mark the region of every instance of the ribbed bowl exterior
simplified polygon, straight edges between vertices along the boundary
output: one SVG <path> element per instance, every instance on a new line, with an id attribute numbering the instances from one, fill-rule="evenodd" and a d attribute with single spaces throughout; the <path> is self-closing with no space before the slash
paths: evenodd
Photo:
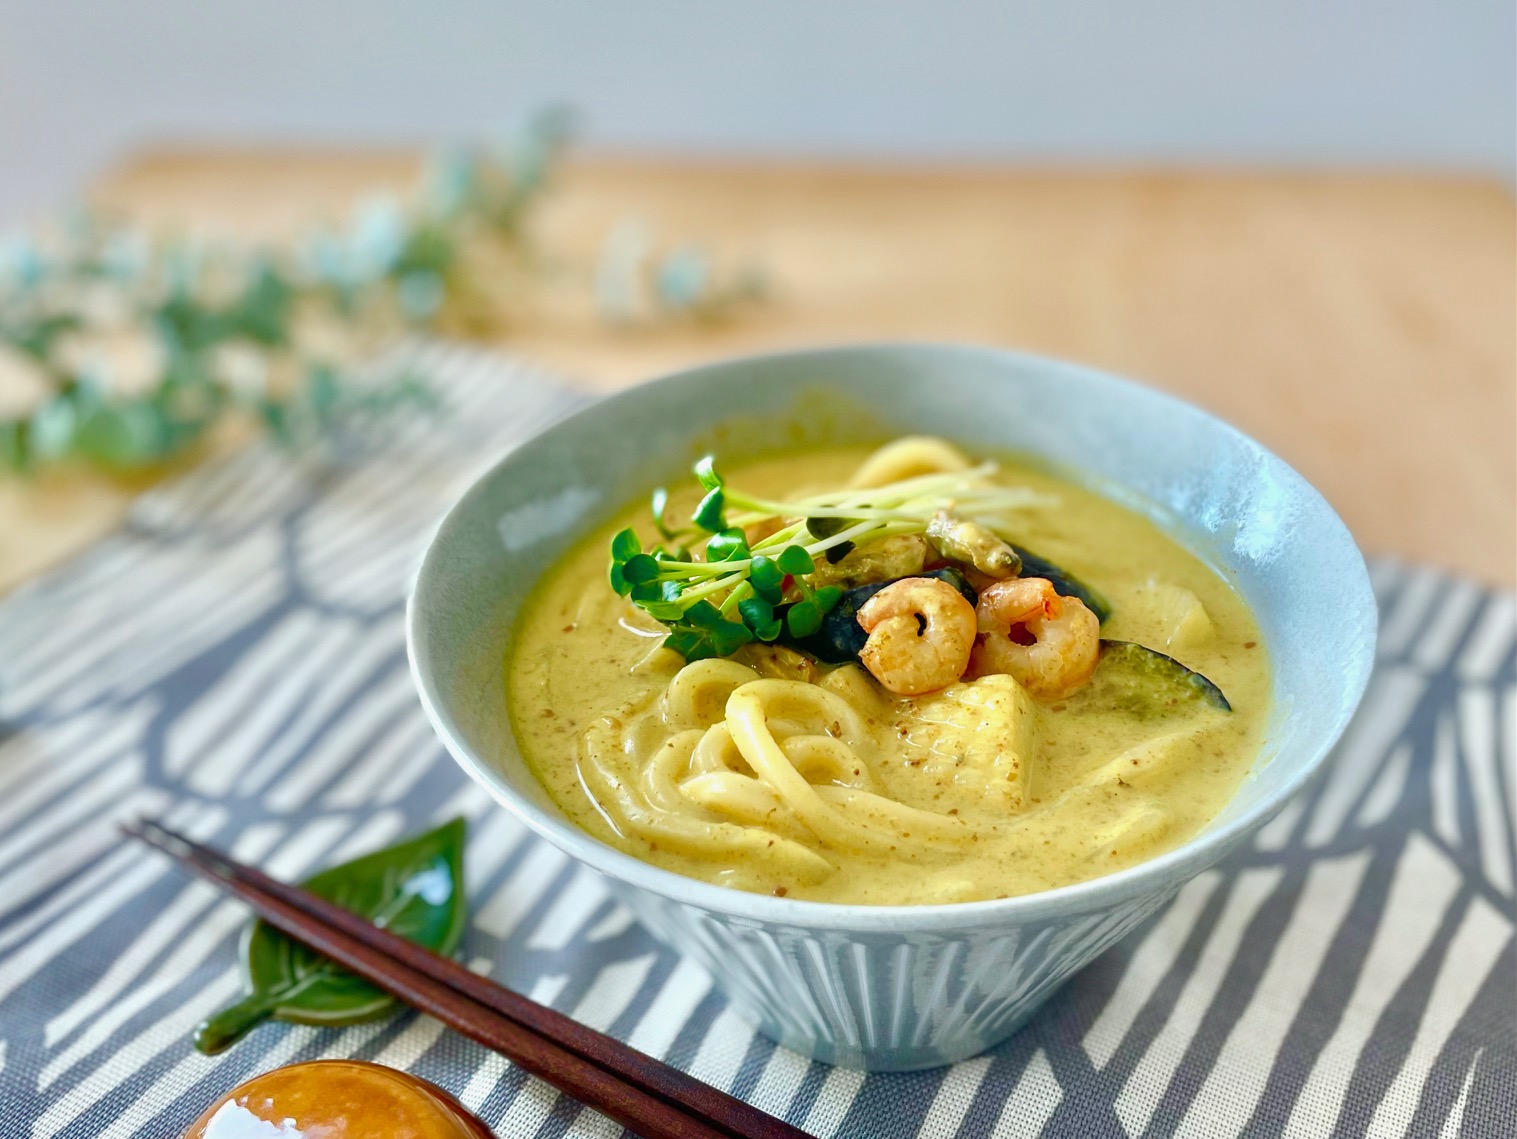
<path id="1" fill-rule="evenodd" d="M 1263 825 L 1318 768 L 1363 694 L 1373 655 L 1376 615 L 1364 562 L 1342 522 L 1304 479 L 1258 444 L 1199 410 L 1157 393 L 1075 365 L 986 349 L 922 345 L 868 345 L 721 362 L 685 372 L 602 401 L 525 443 L 479 479 L 443 521 L 421 567 L 408 612 L 409 649 L 418 692 L 440 736 L 465 770 L 539 834 L 611 881 L 614 891 L 657 936 L 707 967 L 737 1008 L 776 1040 L 820 1060 L 875 1069 L 912 1069 L 959 1060 L 1005 1039 L 1062 983 Z M 503 698 L 501 669 L 523 601 L 569 546 L 639 490 L 675 476 L 706 448 L 735 458 L 744 448 L 874 441 L 905 433 L 941 434 L 974 449 L 1036 455 L 1158 518 L 1225 570 L 1243 593 L 1259 622 L 1274 671 L 1273 704 L 1263 752 L 1233 800 L 1201 834 L 1138 866 L 1046 893 L 959 905 L 903 907 L 824 905 L 727 889 L 655 868 L 591 838 L 550 801 L 517 747 Z"/>
<path id="2" fill-rule="evenodd" d="M 669 900 L 649 892 L 621 890 L 621 898 L 651 932 L 709 969 L 736 1009 L 785 1046 L 824 1062 L 874 1070 L 912 1070 L 952 1063 L 990 1048 L 1015 1032 L 1062 983 L 1138 925 L 1173 895 L 1164 889 L 1093 912 L 968 933 L 837 931 L 742 919 Z"/>

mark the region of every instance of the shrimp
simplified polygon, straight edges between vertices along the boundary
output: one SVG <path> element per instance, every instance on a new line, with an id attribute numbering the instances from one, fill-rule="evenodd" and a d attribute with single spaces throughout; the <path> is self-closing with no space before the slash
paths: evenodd
<path id="1" fill-rule="evenodd" d="M 968 601 L 948 583 L 934 578 L 905 578 L 886 586 L 867 601 L 857 612 L 857 621 L 868 637 L 859 654 L 861 662 L 886 689 L 901 695 L 916 695 L 946 687 L 960 678 L 968 665 L 976 634 L 975 611 Z"/>
<path id="2" fill-rule="evenodd" d="M 971 659 L 971 671 L 976 675 L 1009 673 L 1034 696 L 1046 700 L 1059 699 L 1090 679 L 1099 658 L 1099 620 L 1079 598 L 1060 596 L 1050 581 L 1043 578 L 1017 578 L 993 583 L 981 592 L 976 612 L 979 634 Z"/>

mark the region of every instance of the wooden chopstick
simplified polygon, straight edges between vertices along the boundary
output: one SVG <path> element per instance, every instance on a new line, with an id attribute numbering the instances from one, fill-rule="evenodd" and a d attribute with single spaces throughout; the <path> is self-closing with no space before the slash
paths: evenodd
<path id="1" fill-rule="evenodd" d="M 122 830 L 172 856 L 185 867 L 249 902 L 270 924 L 465 1035 L 507 1056 L 526 1070 L 649 1139 L 806 1139 L 804 1132 L 682 1072 L 508 989 L 299 887 L 278 880 L 148 819 Z"/>

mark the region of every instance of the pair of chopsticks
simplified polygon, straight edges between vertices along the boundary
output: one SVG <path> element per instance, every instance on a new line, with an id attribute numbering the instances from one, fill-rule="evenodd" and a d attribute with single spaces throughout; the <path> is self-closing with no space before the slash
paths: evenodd
<path id="1" fill-rule="evenodd" d="M 670 1066 L 468 970 L 463 965 L 417 945 L 295 885 L 284 883 L 148 819 L 121 827 L 125 833 L 168 854 L 186 868 L 249 903 L 271 925 L 458 1032 L 506 1056 L 522 1068 L 646 1139 L 805 1139 L 804 1132 Z"/>

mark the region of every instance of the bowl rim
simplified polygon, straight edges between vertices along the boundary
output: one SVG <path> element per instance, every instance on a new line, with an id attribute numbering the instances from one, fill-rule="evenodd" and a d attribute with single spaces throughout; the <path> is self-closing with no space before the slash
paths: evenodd
<path id="1" fill-rule="evenodd" d="M 1321 492 L 1274 452 L 1214 414 L 1165 391 L 1080 363 L 992 346 L 907 340 L 850 342 L 721 358 L 662 374 L 593 400 L 514 444 L 474 478 L 433 529 L 407 599 L 405 621 L 407 655 L 414 684 L 432 728 L 464 771 L 533 831 L 573 858 L 610 878 L 666 899 L 752 923 L 856 932 L 952 932 L 974 927 L 1001 927 L 1102 910 L 1145 895 L 1176 888 L 1218 861 L 1278 813 L 1317 772 L 1345 731 L 1365 693 L 1372 669 L 1379 616 L 1367 567 L 1350 531 Z M 442 537 L 520 448 L 578 421 L 604 415 L 660 386 L 684 383 L 725 368 L 800 361 L 820 363 L 840 355 L 898 351 L 978 358 L 1079 374 L 1098 388 L 1132 390 L 1178 414 L 1196 417 L 1266 460 L 1323 512 L 1352 554 L 1358 573 L 1344 611 L 1358 610 L 1367 649 L 1355 656 L 1356 671 L 1344 688 L 1348 696 L 1331 728 L 1311 744 L 1311 757 L 1275 791 L 1219 827 L 1209 827 L 1170 850 L 1110 874 L 1030 894 L 976 901 L 906 905 L 822 902 L 754 893 L 688 877 L 641 860 L 595 838 L 565 818 L 555 818 L 523 795 L 454 733 L 434 682 L 436 672 L 422 661 L 417 599 L 435 566 Z"/>

